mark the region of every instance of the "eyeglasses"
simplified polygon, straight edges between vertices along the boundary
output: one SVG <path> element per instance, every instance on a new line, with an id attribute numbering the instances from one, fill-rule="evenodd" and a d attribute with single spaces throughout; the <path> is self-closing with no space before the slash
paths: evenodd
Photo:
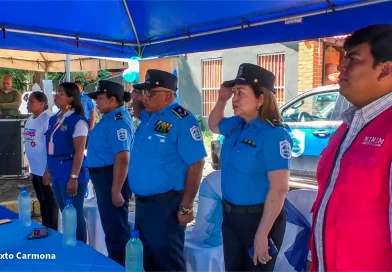
<path id="1" fill-rule="evenodd" d="M 155 95 L 157 93 L 164 92 L 168 93 L 172 91 L 165 91 L 161 90 L 155 91 L 144 89 L 142 90 L 141 91 L 141 92 L 144 96 L 151 97 Z"/>

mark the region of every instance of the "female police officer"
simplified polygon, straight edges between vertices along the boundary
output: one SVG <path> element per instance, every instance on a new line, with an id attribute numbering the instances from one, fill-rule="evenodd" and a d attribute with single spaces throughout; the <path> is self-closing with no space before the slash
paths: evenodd
<path id="1" fill-rule="evenodd" d="M 271 256 L 268 251 L 270 238 L 278 249 L 281 246 L 285 229 L 285 215 L 282 208 L 286 194 L 289 188 L 288 184 L 292 142 L 288 133 L 280 122 L 281 118 L 276 103 L 274 95 L 274 74 L 256 65 L 250 64 L 242 64 L 239 68 L 238 74 L 235 80 L 224 82 L 219 92 L 219 98 L 209 118 L 209 127 L 215 133 L 219 133 L 225 136 L 222 152 L 222 189 L 224 214 L 222 227 L 223 235 L 225 267 L 227 271 L 272 271 L 276 260 L 276 255 Z M 230 118 L 224 118 L 224 107 L 233 94 L 233 86 L 235 91 L 232 103 L 235 116 Z M 249 253 L 253 249 L 255 253 Z"/>
<path id="2" fill-rule="evenodd" d="M 77 229 L 76 238 L 80 241 L 86 242 L 86 224 L 84 216 L 83 205 L 88 179 L 88 175 L 84 158 L 84 151 L 89 128 L 86 120 L 84 116 L 84 111 L 82 106 L 78 87 L 73 83 L 66 82 L 61 84 L 58 88 L 54 100 L 56 106 L 60 109 L 58 113 L 49 119 L 48 129 L 45 134 L 47 146 L 47 169 L 44 175 L 44 184 L 48 185 L 51 179 L 53 183 L 52 187 L 60 209 L 63 210 L 66 203 L 66 199 L 72 198 L 72 203 L 76 210 L 77 214 Z"/>
<path id="3" fill-rule="evenodd" d="M 127 243 L 130 238 L 130 232 L 128 224 L 128 209 L 129 199 L 131 195 L 127 178 L 131 144 L 134 133 L 134 128 L 131 117 L 127 109 L 123 106 L 124 102 L 130 101 L 131 94 L 124 91 L 124 87 L 118 83 L 102 80 L 94 93 L 87 94 L 89 97 L 95 100 L 100 113 L 104 114 L 101 120 L 94 128 L 91 132 L 87 148 L 87 164 L 92 182 L 96 191 L 99 210 L 105 235 L 106 244 L 110 258 L 123 265 L 125 264 L 125 248 Z"/>

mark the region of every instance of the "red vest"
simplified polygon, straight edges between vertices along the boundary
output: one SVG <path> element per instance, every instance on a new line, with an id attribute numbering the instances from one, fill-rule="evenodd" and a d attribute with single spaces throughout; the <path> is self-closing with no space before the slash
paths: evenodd
<path id="1" fill-rule="evenodd" d="M 341 160 L 339 174 L 332 194 L 329 201 L 324 219 L 323 235 L 324 269 L 328 271 L 392 271 L 392 248 L 389 218 L 390 192 L 390 170 L 392 159 L 392 106 L 374 119 L 360 131 L 351 145 L 346 151 Z M 318 195 L 312 209 L 313 213 L 313 227 L 310 244 L 312 255 L 312 271 L 318 271 L 318 260 L 315 245 L 314 229 L 319 208 L 333 172 L 335 157 L 348 130 L 348 126 L 344 122 L 332 136 L 328 145 L 324 150 L 318 167 L 316 176 L 319 186 Z"/>

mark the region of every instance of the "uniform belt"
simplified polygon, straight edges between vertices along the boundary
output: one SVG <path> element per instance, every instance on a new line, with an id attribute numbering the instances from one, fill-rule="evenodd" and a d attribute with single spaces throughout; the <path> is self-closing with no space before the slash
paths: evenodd
<path id="1" fill-rule="evenodd" d="M 247 206 L 241 206 L 235 205 L 225 200 L 222 201 L 223 205 L 223 210 L 228 213 L 243 214 L 250 214 L 263 213 L 264 208 L 264 204 L 260 204 Z"/>
<path id="2" fill-rule="evenodd" d="M 113 169 L 113 165 L 108 165 L 110 166 L 96 167 L 92 168 L 88 168 L 88 171 L 91 172 L 97 172 L 108 171 Z"/>
<path id="3" fill-rule="evenodd" d="M 72 158 L 74 154 L 70 153 L 71 154 L 60 154 L 52 155 L 48 155 L 49 157 L 58 158 Z"/>
<path id="4" fill-rule="evenodd" d="M 177 191 L 172 190 L 165 193 L 153 195 L 151 196 L 142 196 L 136 195 L 137 200 L 142 203 L 146 203 L 153 202 L 161 201 L 183 194 L 183 190 Z"/>

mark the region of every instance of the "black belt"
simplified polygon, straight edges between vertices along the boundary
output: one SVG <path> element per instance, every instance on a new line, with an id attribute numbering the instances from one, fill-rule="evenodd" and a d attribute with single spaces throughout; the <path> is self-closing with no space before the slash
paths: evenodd
<path id="1" fill-rule="evenodd" d="M 264 204 L 260 204 L 247 206 L 240 206 L 232 204 L 225 200 L 222 201 L 223 205 L 223 210 L 228 213 L 243 214 L 252 214 L 263 213 L 264 208 Z"/>
<path id="2" fill-rule="evenodd" d="M 177 191 L 171 190 L 173 191 L 165 192 L 167 193 L 158 194 L 150 196 L 142 196 L 136 195 L 137 202 L 138 201 L 142 203 L 145 203 L 161 201 L 171 198 L 175 196 L 181 195 L 183 194 L 183 190 Z"/>
<path id="3" fill-rule="evenodd" d="M 113 167 L 113 165 L 108 165 L 110 166 L 96 167 L 92 168 L 88 168 L 88 171 L 91 172 L 97 172 L 108 171 L 112 169 Z"/>

